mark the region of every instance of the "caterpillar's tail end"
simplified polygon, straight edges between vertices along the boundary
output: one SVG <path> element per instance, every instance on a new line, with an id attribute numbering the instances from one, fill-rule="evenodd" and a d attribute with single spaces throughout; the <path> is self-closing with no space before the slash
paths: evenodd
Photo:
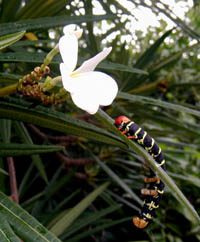
<path id="1" fill-rule="evenodd" d="M 134 218 L 133 219 L 133 223 L 136 227 L 141 229 L 145 228 L 148 224 L 148 222 L 143 219 L 139 218 L 140 217 L 136 217 Z"/>

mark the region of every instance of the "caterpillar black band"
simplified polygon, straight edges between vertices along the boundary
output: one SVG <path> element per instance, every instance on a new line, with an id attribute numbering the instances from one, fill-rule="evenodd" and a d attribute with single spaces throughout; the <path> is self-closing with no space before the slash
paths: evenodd
<path id="1" fill-rule="evenodd" d="M 115 121 L 115 125 L 123 135 L 126 135 L 129 139 L 133 139 L 147 151 L 154 159 L 161 168 L 165 170 L 165 162 L 163 154 L 160 148 L 157 144 L 154 139 L 149 136 L 146 131 L 145 131 L 132 121 L 124 116 L 119 116 Z M 159 207 L 159 204 L 163 194 L 165 185 L 155 174 L 152 170 L 149 176 L 145 178 L 145 183 L 149 184 L 147 188 L 142 189 L 141 192 L 145 197 L 144 204 L 138 217 L 134 218 L 133 221 L 134 225 L 140 228 L 145 228 L 154 215 L 155 209 Z"/>

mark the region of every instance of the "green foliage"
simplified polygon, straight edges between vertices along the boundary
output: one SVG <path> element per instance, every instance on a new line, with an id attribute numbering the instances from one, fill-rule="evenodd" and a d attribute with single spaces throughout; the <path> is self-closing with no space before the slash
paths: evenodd
<path id="1" fill-rule="evenodd" d="M 50 229 L 51 233 L 52 232 L 57 236 L 63 233 L 75 220 L 95 199 L 95 198 L 103 192 L 108 185 L 108 183 L 105 183 L 95 190 L 79 203 L 73 208 L 69 211 L 65 212 L 67 213 L 62 214 L 62 216 Z"/>
<path id="2" fill-rule="evenodd" d="M 199 61 L 199 5 L 188 8 L 186 22 L 176 16 L 168 6 L 160 1 L 128 1 L 130 8 L 116 0 L 95 1 L 81 0 L 77 1 L 53 0 L 2 0 L 0 14 L 0 173 L 0 241 L 88 241 L 134 241 L 200 241 L 199 231 L 200 225 L 199 212 L 200 195 L 199 188 L 200 172 L 199 157 L 200 140 L 199 111 L 200 100 Z M 114 103 L 105 109 L 101 109 L 93 116 L 86 114 L 75 106 L 67 93 L 64 101 L 58 104 L 44 104 L 37 98 L 24 96 L 16 90 L 19 80 L 42 64 L 46 56 L 58 42 L 62 32 L 62 27 L 68 24 L 76 24 L 83 29 L 83 36 L 79 41 L 79 56 L 78 65 L 99 52 L 106 46 L 112 46 L 112 51 L 105 61 L 99 64 L 97 70 L 107 73 L 117 81 L 120 90 Z M 132 224 L 132 217 L 137 215 L 143 202 L 139 192 L 143 185 L 143 179 L 146 173 L 141 163 L 147 163 L 161 178 L 166 184 L 165 193 L 159 207 L 156 211 L 155 218 L 145 230 L 138 230 Z M 115 118 L 121 115 L 125 115 L 132 119 L 155 139 L 163 150 L 166 160 L 167 173 L 157 167 L 151 156 L 138 145 L 120 134 L 113 124 Z M 131 23 L 135 18 L 133 9 L 151 9 L 158 18 L 159 26 L 149 27 L 146 33 L 138 30 L 132 33 Z M 59 76 L 60 55 L 56 54 L 50 65 L 51 77 Z M 169 29 L 165 20 L 160 19 L 160 12 L 174 23 L 174 28 Z M 62 92 L 61 84 L 59 83 L 46 94 L 53 94 Z M 94 10 L 95 4 L 102 13 L 96 14 Z"/>
<path id="3" fill-rule="evenodd" d="M 49 146 L 41 145 L 23 144 L 17 144 L 11 143 L 7 144 L 1 143 L 0 146 L 1 151 L 0 152 L 0 157 L 15 156 L 17 156 L 30 155 L 43 153 L 60 151 L 60 150 L 64 149 L 64 147 L 54 146 L 47 145 Z"/>
<path id="4" fill-rule="evenodd" d="M 11 34 L 4 36 L 0 37 L 0 49 L 6 48 L 7 46 L 11 45 L 22 38 L 25 33 L 25 31 L 20 31 L 22 32 L 16 32 L 18 33 Z"/>
<path id="5" fill-rule="evenodd" d="M 0 193 L 0 209 L 1 217 L 6 221 L 10 223 L 16 232 L 18 236 L 19 236 L 23 239 L 29 241 L 60 241 L 43 226 L 25 211 L 20 207 L 14 203 L 7 197 L 2 193 Z M 8 224 L 7 225 L 7 229 L 9 229 L 10 228 Z M 11 239 L 9 236 L 9 240 Z M 3 223 L 6 224 L 6 222 Z"/>

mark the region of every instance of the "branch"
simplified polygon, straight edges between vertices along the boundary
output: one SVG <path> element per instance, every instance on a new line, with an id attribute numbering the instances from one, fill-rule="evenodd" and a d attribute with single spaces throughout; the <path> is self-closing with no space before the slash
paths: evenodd
<path id="1" fill-rule="evenodd" d="M 16 177 L 16 173 L 14 163 L 14 161 L 12 157 L 7 157 L 7 162 L 9 171 L 10 183 L 11 194 L 12 200 L 18 204 L 19 203 L 18 192 Z"/>

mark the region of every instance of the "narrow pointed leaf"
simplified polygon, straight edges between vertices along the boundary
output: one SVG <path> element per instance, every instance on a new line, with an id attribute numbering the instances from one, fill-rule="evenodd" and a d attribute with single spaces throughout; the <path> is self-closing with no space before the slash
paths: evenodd
<path id="1" fill-rule="evenodd" d="M 163 108 L 170 109 L 177 111 L 182 111 L 191 114 L 195 116 L 200 117 L 200 112 L 194 109 L 189 108 L 179 105 L 171 103 L 164 101 L 159 100 L 148 97 L 136 95 L 133 95 L 122 92 L 119 92 L 117 97 L 123 99 L 127 100 L 141 103 L 151 105 L 158 106 Z"/>
<path id="2" fill-rule="evenodd" d="M 144 53 L 137 61 L 134 66 L 134 67 L 139 68 L 144 68 L 148 63 L 152 61 L 153 58 L 156 53 L 157 49 L 158 49 L 165 39 L 167 37 L 170 35 L 173 29 L 172 29 L 170 30 L 169 30 L 165 33 L 157 40 L 156 40 L 154 44 L 150 46 L 151 47 L 147 49 Z"/>
<path id="3" fill-rule="evenodd" d="M 15 121 L 14 124 L 19 136 L 22 138 L 23 142 L 24 143 L 29 144 L 33 144 L 33 142 L 26 128 L 22 122 Z M 41 176 L 44 180 L 47 184 L 48 182 L 48 180 L 46 172 L 43 164 L 41 159 L 39 155 L 32 155 L 31 157 Z"/>
<path id="4" fill-rule="evenodd" d="M 9 4 L 7 5 L 2 13 L 1 21 L 3 22 L 7 22 L 11 21 L 15 19 L 16 13 L 18 10 L 21 4 L 22 0 L 9 0 Z"/>
<path id="5" fill-rule="evenodd" d="M 100 225 L 94 228 L 80 234 L 79 234 L 72 238 L 67 240 L 67 242 L 77 242 L 75 241 L 79 242 L 80 240 L 80 239 L 91 236 L 96 233 L 100 231 L 103 231 L 105 229 L 113 226 L 124 222 L 131 221 L 132 219 L 132 217 L 128 217 L 124 218 L 114 221 L 106 223 L 105 223 L 102 225 Z"/>
<path id="6" fill-rule="evenodd" d="M 8 175 L 8 173 L 4 170 L 1 168 L 0 169 L 0 173 L 5 174 L 3 175 Z"/>
<path id="7" fill-rule="evenodd" d="M 10 52 L 6 53 L 2 53 L 0 56 L 0 61 L 13 62 L 22 62 L 39 63 L 43 63 L 44 59 L 46 56 L 46 54 L 44 53 L 23 53 L 19 52 L 13 53 L 14 52 Z M 148 72 L 145 71 L 137 68 L 132 67 L 117 63 L 105 62 L 103 62 L 98 65 L 98 68 L 107 70 L 116 71 L 121 71 L 126 72 L 139 74 L 144 75 L 148 75 Z M 55 56 L 51 62 L 53 64 L 60 64 L 62 61 L 60 55 L 56 56 Z M 79 66 L 84 60 L 80 58 L 81 59 L 78 62 Z"/>
<path id="8" fill-rule="evenodd" d="M 143 75 L 148 75 L 148 72 L 138 68 L 133 67 L 120 64 L 116 63 L 106 62 L 102 63 L 101 62 L 98 66 L 98 67 L 103 69 L 114 70 L 126 72 L 135 73 Z"/>
<path id="9" fill-rule="evenodd" d="M 0 78 L 3 79 L 13 79 L 18 80 L 24 76 L 20 75 L 19 75 L 11 73 L 0 72 Z"/>
<path id="10" fill-rule="evenodd" d="M 119 185 L 122 189 L 128 193 L 131 198 L 135 200 L 138 204 L 142 205 L 143 202 L 142 201 L 131 189 L 120 177 L 105 164 L 97 157 L 95 156 L 91 153 L 92 156 L 104 171 Z"/>
<path id="11" fill-rule="evenodd" d="M 150 46 L 141 56 L 136 62 L 133 67 L 136 68 L 142 69 L 146 67 L 150 63 L 154 60 L 156 54 L 158 49 L 165 39 L 167 37 L 171 34 L 172 30 L 172 29 L 165 33 L 158 39 L 155 42 L 155 43 Z M 146 78 L 145 76 L 141 76 L 141 78 L 137 76 L 134 73 L 134 75 L 129 77 L 123 84 L 123 88 L 128 91 L 133 89 L 136 85 L 140 83 L 141 84 Z"/>
<path id="12" fill-rule="evenodd" d="M 162 3 L 163 6 L 161 7 L 157 5 L 154 4 L 154 8 L 158 10 L 159 12 L 164 14 L 172 21 L 178 26 L 186 33 L 191 37 L 196 39 L 199 40 L 200 36 L 198 33 L 199 32 L 196 32 L 188 25 L 184 22 L 170 10 L 169 5 Z M 147 6 L 146 3 L 145 5 Z"/>
<path id="13" fill-rule="evenodd" d="M 4 144 L 0 143 L 0 157 L 15 156 L 20 156 L 36 154 L 42 153 L 55 152 L 65 149 L 64 148 L 63 146 L 43 145 L 25 144 L 18 144 L 12 143 Z"/>
<path id="14" fill-rule="evenodd" d="M 35 19 L 22 20 L 20 21 L 9 23 L 5 23 L 0 25 L 0 34 L 1 36 L 15 32 L 27 30 L 34 30 L 51 28 L 60 26 L 64 26 L 70 24 L 75 24 L 84 22 L 97 21 L 103 20 L 106 19 L 115 19 L 118 17 L 115 15 L 93 15 L 89 16 L 83 15 L 85 16 L 63 16 L 47 17 Z"/>
<path id="15" fill-rule="evenodd" d="M 11 134 L 11 120 L 7 119 L 0 119 L 0 135 L 2 138 L 3 142 L 8 143 L 10 142 Z"/>
<path id="16" fill-rule="evenodd" d="M 30 103 L 20 101 L 16 99 L 4 98 L 11 101 L 0 101 L 0 118 L 7 118 L 34 124 L 47 128 L 74 135 L 78 136 L 82 136 L 96 141 L 114 145 L 124 148 L 126 147 L 116 136 L 102 129 L 90 124 L 59 112 L 54 111 L 51 109 L 40 107 L 35 108 L 31 109 L 29 107 Z"/>
<path id="17" fill-rule="evenodd" d="M 38 10 L 31 13 L 31 18 L 34 18 L 46 16 L 53 16 L 57 14 L 57 15 L 65 9 L 66 4 L 66 0 L 62 0 L 56 1 L 58 0 L 54 0 L 52 1 L 44 2 L 43 5 L 39 5 L 41 6 L 37 9 Z"/>
<path id="18" fill-rule="evenodd" d="M 2 242 L 6 241 L 4 242 L 20 242 L 21 240 L 19 238 L 14 232 L 6 220 L 1 216 L 0 217 L 0 241 Z"/>
<path id="19" fill-rule="evenodd" d="M 21 32 L 14 33 L 4 36 L 0 37 L 0 49 L 3 49 L 9 46 L 10 45 L 11 45 L 21 39 L 25 33 L 25 31 L 21 31 Z"/>
<path id="20" fill-rule="evenodd" d="M 1 192 L 0 193 L 0 214 L 1 216 L 4 220 L 9 222 L 9 223 L 14 229 L 16 233 L 19 237 L 25 241 L 34 242 L 60 242 L 60 240 L 54 235 L 50 232 L 41 224 L 34 218 L 24 210 L 18 205 L 15 203 L 11 201 L 11 199 Z"/>
<path id="21" fill-rule="evenodd" d="M 104 184 L 98 187 L 85 198 L 80 202 L 73 208 L 62 217 L 62 218 L 49 230 L 58 236 L 62 234 L 77 218 L 97 197 L 106 189 L 109 184 L 110 183 L 104 183 Z"/>
<path id="22" fill-rule="evenodd" d="M 18 12 L 15 18 L 17 20 L 25 19 L 29 19 L 33 17 L 31 15 L 40 8 L 40 5 L 41 7 L 43 3 L 44 4 L 46 0 L 33 0 L 31 1 L 30 1 L 24 5 L 22 9 Z"/>
<path id="23" fill-rule="evenodd" d="M 65 233 L 64 237 L 65 239 L 70 236 L 70 235 L 75 233 L 81 229 L 87 226 L 88 225 L 92 224 L 92 223 L 97 221 L 102 217 L 113 212 L 114 211 L 122 207 L 121 206 L 120 204 L 118 205 L 113 205 L 100 211 L 94 212 L 91 213 L 93 214 L 87 215 L 87 220 L 85 217 L 79 221 L 76 222 L 74 226 L 73 225 L 68 228 L 69 232 Z"/>

